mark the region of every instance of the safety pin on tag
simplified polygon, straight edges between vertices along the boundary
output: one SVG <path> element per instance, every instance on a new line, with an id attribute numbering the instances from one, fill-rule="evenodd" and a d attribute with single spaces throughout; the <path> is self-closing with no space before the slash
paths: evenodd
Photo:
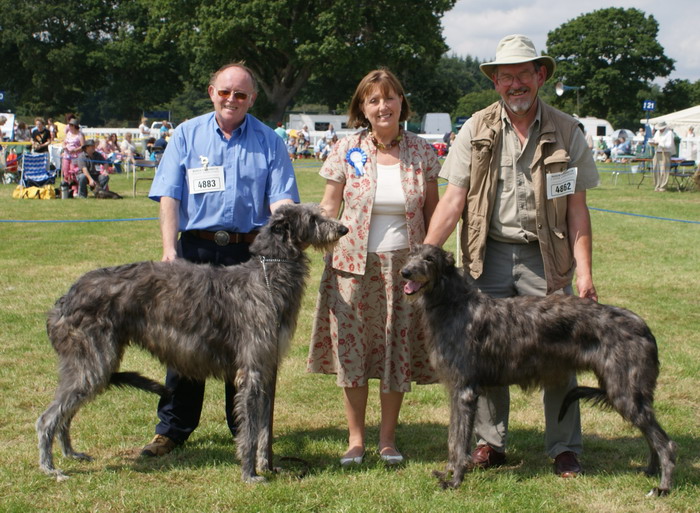
<path id="1" fill-rule="evenodd" d="M 209 164 L 209 160 L 208 157 L 199 155 L 199 157 L 201 164 L 205 170 L 207 169 Z"/>

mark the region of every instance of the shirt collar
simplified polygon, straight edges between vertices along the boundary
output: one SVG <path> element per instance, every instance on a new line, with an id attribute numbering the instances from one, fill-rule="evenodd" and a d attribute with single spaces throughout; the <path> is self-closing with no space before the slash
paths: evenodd
<path id="1" fill-rule="evenodd" d="M 246 131 L 248 123 L 248 119 L 250 114 L 246 114 L 242 123 L 237 129 L 233 131 L 231 139 L 236 138 L 241 136 Z M 223 132 L 219 126 L 216 120 L 215 112 L 212 112 L 210 122 L 214 130 L 223 138 L 225 138 Z"/>

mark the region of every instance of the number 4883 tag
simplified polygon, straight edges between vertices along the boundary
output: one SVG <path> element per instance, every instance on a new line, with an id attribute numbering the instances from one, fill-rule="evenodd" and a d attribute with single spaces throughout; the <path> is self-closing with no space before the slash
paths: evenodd
<path id="1" fill-rule="evenodd" d="M 209 166 L 200 168 L 191 168 L 187 170 L 189 189 L 191 194 L 198 194 L 219 191 L 224 191 L 224 179 L 223 166 Z"/>

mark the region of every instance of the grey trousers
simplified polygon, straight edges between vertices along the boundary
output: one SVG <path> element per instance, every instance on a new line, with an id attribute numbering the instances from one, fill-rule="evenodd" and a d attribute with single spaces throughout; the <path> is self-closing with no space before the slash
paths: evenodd
<path id="1" fill-rule="evenodd" d="M 492 296 L 501 298 L 522 295 L 544 296 L 546 292 L 546 284 L 544 276 L 544 267 L 538 243 L 522 244 L 509 244 L 488 239 L 485 257 L 483 274 L 473 282 L 481 291 Z M 577 403 L 571 406 L 563 420 L 559 423 L 558 414 L 563 398 L 569 390 L 577 385 L 576 376 L 572 373 L 568 384 L 563 387 L 544 387 L 543 394 L 545 421 L 545 449 L 548 456 L 552 458 L 565 451 L 572 451 L 579 454 L 582 450 L 580 411 Z M 509 416 L 510 396 L 508 387 L 491 387 L 484 390 L 478 400 L 477 413 L 475 421 L 475 435 L 477 445 L 488 444 L 498 451 L 504 452 L 506 448 Z M 568 287 L 555 293 L 573 293 L 572 286 Z"/>

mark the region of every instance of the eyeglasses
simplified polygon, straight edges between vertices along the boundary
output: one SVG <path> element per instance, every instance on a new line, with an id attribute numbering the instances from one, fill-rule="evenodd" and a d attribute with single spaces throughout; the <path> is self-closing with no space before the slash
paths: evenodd
<path id="1" fill-rule="evenodd" d="M 512 85 L 516 79 L 522 84 L 526 84 L 530 82 L 535 74 L 535 71 L 523 71 L 514 76 L 509 74 L 498 75 L 497 78 L 498 83 L 504 86 L 508 87 Z"/>
<path id="2" fill-rule="evenodd" d="M 228 90 L 221 90 L 217 89 L 217 95 L 222 98 L 230 98 L 232 94 L 234 98 L 241 101 L 246 100 L 249 96 L 249 94 L 245 92 L 236 90 L 232 91 Z"/>

